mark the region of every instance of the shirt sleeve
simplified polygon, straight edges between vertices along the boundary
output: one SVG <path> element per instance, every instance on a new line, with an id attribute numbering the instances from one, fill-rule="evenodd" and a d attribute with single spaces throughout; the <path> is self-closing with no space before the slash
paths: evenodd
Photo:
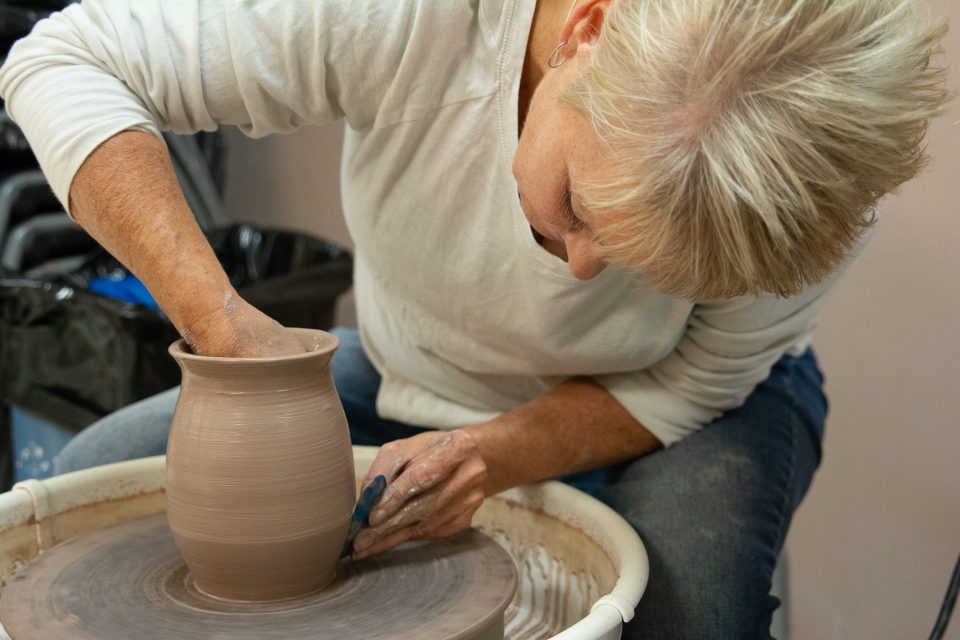
<path id="1" fill-rule="evenodd" d="M 230 124 L 255 137 L 343 117 L 358 131 L 376 125 L 384 118 L 402 118 L 404 108 L 438 101 L 439 84 L 423 79 L 422 68 L 434 68 L 439 78 L 464 60 L 465 40 L 473 16 L 464 3 L 370 0 L 86 0 L 38 23 L 31 34 L 14 45 L 0 73 L 0 93 L 6 99 L 8 112 L 24 131 L 57 196 L 65 203 L 73 176 L 90 152 L 111 136 L 125 130 L 186 133 L 215 129 L 218 124 Z M 449 38 L 434 37 L 441 29 Z"/>
<path id="2" fill-rule="evenodd" d="M 642 371 L 595 376 L 596 381 L 609 391 L 630 413 L 667 447 L 702 427 L 728 410 L 741 406 L 756 386 L 768 377 L 773 365 L 787 352 L 798 355 L 808 346 L 811 334 L 819 320 L 830 293 L 846 269 L 870 237 L 868 232 L 847 260 L 826 279 L 789 298 L 766 295 L 700 303 L 694 306 L 685 331 L 675 348 L 659 362 Z"/>

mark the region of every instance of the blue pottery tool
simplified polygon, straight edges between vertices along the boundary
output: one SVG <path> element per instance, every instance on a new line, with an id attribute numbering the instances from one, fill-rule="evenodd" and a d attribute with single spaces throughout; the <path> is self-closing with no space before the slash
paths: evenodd
<path id="1" fill-rule="evenodd" d="M 340 558 L 348 556 L 352 550 L 353 542 L 366 523 L 370 511 L 382 495 L 387 485 L 385 476 L 377 474 L 371 482 L 362 489 L 355 509 L 347 537 Z"/>

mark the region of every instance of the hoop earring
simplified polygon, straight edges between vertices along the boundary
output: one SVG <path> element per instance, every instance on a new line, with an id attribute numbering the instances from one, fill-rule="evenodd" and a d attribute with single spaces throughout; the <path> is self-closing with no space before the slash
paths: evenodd
<path id="1" fill-rule="evenodd" d="M 560 51 L 560 49 L 566 45 L 570 41 L 565 41 L 561 43 L 553 50 L 548 59 L 548 66 L 551 68 L 556 68 L 562 65 L 568 58 L 564 58 L 558 61 L 555 61 L 555 58 Z"/>

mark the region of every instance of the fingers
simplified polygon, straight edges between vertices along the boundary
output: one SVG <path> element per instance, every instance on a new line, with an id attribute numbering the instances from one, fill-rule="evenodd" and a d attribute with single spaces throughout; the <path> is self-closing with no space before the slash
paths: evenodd
<path id="1" fill-rule="evenodd" d="M 383 475 L 389 485 L 395 480 L 402 470 L 406 463 L 403 453 L 397 451 L 396 442 L 392 442 L 382 446 L 377 456 L 363 480 L 362 484 L 365 486 L 371 482 L 377 475 Z"/>
<path id="2" fill-rule="evenodd" d="M 486 465 L 472 437 L 466 432 L 430 432 L 383 446 L 365 479 L 365 483 L 378 474 L 388 477 L 388 487 L 368 519 L 370 526 L 359 534 L 354 543 L 354 559 L 382 552 L 408 540 L 441 537 L 455 533 L 470 526 L 472 516 L 482 503 L 485 496 L 483 489 L 487 473 Z"/>
<path id="3" fill-rule="evenodd" d="M 369 538 L 386 536 L 402 528 L 413 527 L 418 528 L 417 538 L 435 531 L 445 523 L 457 517 L 464 512 L 473 512 L 480 506 L 484 497 L 482 490 L 478 485 L 478 479 L 481 474 L 479 470 L 461 468 L 453 479 L 426 492 L 407 502 L 390 517 L 382 522 L 373 524 L 366 532 Z"/>
<path id="4" fill-rule="evenodd" d="M 411 526 L 400 529 L 383 537 L 370 540 L 364 540 L 362 547 L 357 546 L 356 542 L 360 542 L 360 537 L 354 544 L 354 551 L 351 558 L 355 560 L 361 560 L 367 557 L 382 553 L 411 540 L 431 540 L 437 538 L 446 538 L 469 528 L 473 518 L 473 511 L 469 513 L 462 513 L 436 527 L 428 531 L 424 530 L 422 526 Z"/>
<path id="5" fill-rule="evenodd" d="M 388 520 L 376 526 L 372 526 L 361 531 L 354 543 L 354 550 L 363 552 L 375 542 L 392 536 L 397 532 L 403 529 L 408 529 L 410 537 L 420 532 L 425 534 L 431 520 L 435 522 L 451 518 L 450 514 L 445 514 L 437 509 L 439 498 L 439 491 L 432 491 L 406 504 Z"/>
<path id="6" fill-rule="evenodd" d="M 397 478 L 412 458 L 418 453 L 446 435 L 442 432 L 431 431 L 406 439 L 393 441 L 382 445 L 374 462 L 364 478 L 365 484 L 378 474 L 384 475 L 390 485 Z"/>
<path id="7" fill-rule="evenodd" d="M 483 501 L 483 492 L 478 490 L 463 501 L 435 511 L 424 505 L 408 505 L 393 519 L 374 529 L 366 529 L 358 536 L 354 543 L 353 559 L 357 560 L 383 552 L 408 541 L 440 538 L 452 535 L 470 527 L 473 515 Z M 415 517 L 427 513 L 427 518 L 421 519 Z M 416 502 L 430 502 L 428 498 Z"/>
<path id="8" fill-rule="evenodd" d="M 404 464 L 401 474 L 392 483 L 391 481 L 370 517 L 370 524 L 375 527 L 397 512 L 400 507 L 416 496 L 434 487 L 447 478 L 462 461 L 462 454 L 453 446 L 455 438 L 453 434 L 444 434 L 436 440 L 425 450 L 416 455 Z"/>

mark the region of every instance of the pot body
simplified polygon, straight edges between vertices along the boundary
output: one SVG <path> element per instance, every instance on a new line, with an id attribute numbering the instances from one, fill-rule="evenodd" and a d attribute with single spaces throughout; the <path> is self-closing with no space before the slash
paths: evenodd
<path id="1" fill-rule="evenodd" d="M 339 343 L 335 336 L 319 330 L 292 329 L 309 353 L 280 358 L 217 358 L 192 355 L 181 339 L 169 348 L 184 374 L 169 438 L 166 462 L 166 495 L 170 528 L 198 588 L 209 595 L 234 600 L 262 601 L 293 597 L 321 589 L 333 579 L 338 558 L 348 530 L 356 498 L 352 450 L 346 420 L 330 371 L 330 360 Z"/>

